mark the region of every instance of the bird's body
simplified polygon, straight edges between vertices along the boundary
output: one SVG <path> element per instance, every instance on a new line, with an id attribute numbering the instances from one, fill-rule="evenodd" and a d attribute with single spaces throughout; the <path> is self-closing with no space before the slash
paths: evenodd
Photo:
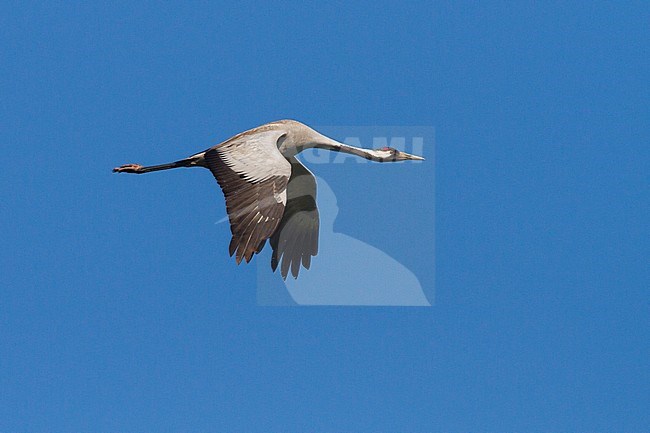
<path id="1" fill-rule="evenodd" d="M 129 164 L 113 169 L 113 171 L 139 174 L 180 167 L 204 167 L 210 170 L 220 185 L 225 197 L 232 235 L 229 250 L 239 264 L 243 260 L 250 261 L 253 255 L 260 252 L 268 238 L 273 249 L 271 265 L 274 271 L 281 262 L 281 274 L 285 279 L 290 269 L 293 276 L 297 278 L 301 264 L 308 269 L 311 262 L 311 257 L 317 255 L 319 219 L 316 203 L 316 182 L 311 172 L 295 158 L 298 153 L 307 148 L 320 148 L 348 153 L 379 162 L 424 159 L 391 148 L 371 149 L 356 148 L 336 141 L 299 122 L 291 120 L 282 120 L 265 124 L 236 135 L 213 147 L 184 159 L 172 163 L 146 167 L 136 164 Z"/>

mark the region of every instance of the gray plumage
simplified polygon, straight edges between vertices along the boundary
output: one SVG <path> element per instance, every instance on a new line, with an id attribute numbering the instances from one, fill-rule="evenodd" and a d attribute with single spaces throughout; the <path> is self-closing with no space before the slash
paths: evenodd
<path id="1" fill-rule="evenodd" d="M 349 153 L 378 162 L 390 162 L 408 160 L 422 160 L 423 158 L 387 147 L 379 149 L 363 149 L 340 143 L 299 122 L 290 119 L 269 123 L 238 134 L 219 144 L 182 160 L 166 164 L 145 167 L 138 164 L 129 164 L 118 167 L 112 171 L 139 174 L 181 167 L 204 167 L 211 171 L 223 191 L 232 234 L 229 251 L 238 264 L 243 260 L 249 262 L 253 255 L 260 252 L 269 238 L 273 251 L 271 265 L 274 272 L 279 265 L 282 277 L 286 278 L 289 272 L 297 279 L 301 265 L 309 270 L 312 257 L 318 254 L 319 217 L 316 202 L 316 182 L 312 173 L 295 158 L 296 154 L 307 148 L 318 148 Z"/>

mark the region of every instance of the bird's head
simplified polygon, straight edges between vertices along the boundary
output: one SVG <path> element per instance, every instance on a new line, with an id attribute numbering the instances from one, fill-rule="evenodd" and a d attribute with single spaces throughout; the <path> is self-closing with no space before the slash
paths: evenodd
<path id="1" fill-rule="evenodd" d="M 420 156 L 413 155 L 390 147 L 383 147 L 378 149 L 374 149 L 373 152 L 379 162 L 393 162 L 410 160 L 414 160 L 421 161 L 425 159 Z"/>

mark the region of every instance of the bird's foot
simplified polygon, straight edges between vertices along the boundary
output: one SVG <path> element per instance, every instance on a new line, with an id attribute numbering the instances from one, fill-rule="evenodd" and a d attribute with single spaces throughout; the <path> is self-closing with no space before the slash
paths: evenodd
<path id="1" fill-rule="evenodd" d="M 112 171 L 116 173 L 122 173 L 120 172 L 129 173 L 141 173 L 143 166 L 138 164 L 126 164 L 119 167 L 114 168 Z"/>

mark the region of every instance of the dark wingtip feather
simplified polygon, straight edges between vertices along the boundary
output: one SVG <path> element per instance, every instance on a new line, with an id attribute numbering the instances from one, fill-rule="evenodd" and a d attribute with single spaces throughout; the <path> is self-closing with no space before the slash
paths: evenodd
<path id="1" fill-rule="evenodd" d="M 229 247 L 229 256 L 232 257 L 235 252 L 237 248 L 237 243 L 235 237 L 233 237 L 230 242 Z"/>
<path id="2" fill-rule="evenodd" d="M 263 249 L 266 243 L 266 239 L 263 239 L 258 246 L 255 252 L 258 253 L 260 253 Z"/>
<path id="3" fill-rule="evenodd" d="M 243 248 L 241 244 L 239 244 L 236 251 L 235 256 L 237 265 L 239 265 L 244 257 L 243 250 Z"/>
<path id="4" fill-rule="evenodd" d="M 297 279 L 300 269 L 300 259 L 294 257 L 292 262 L 291 265 L 291 272 L 295 280 L 296 279 Z"/>

